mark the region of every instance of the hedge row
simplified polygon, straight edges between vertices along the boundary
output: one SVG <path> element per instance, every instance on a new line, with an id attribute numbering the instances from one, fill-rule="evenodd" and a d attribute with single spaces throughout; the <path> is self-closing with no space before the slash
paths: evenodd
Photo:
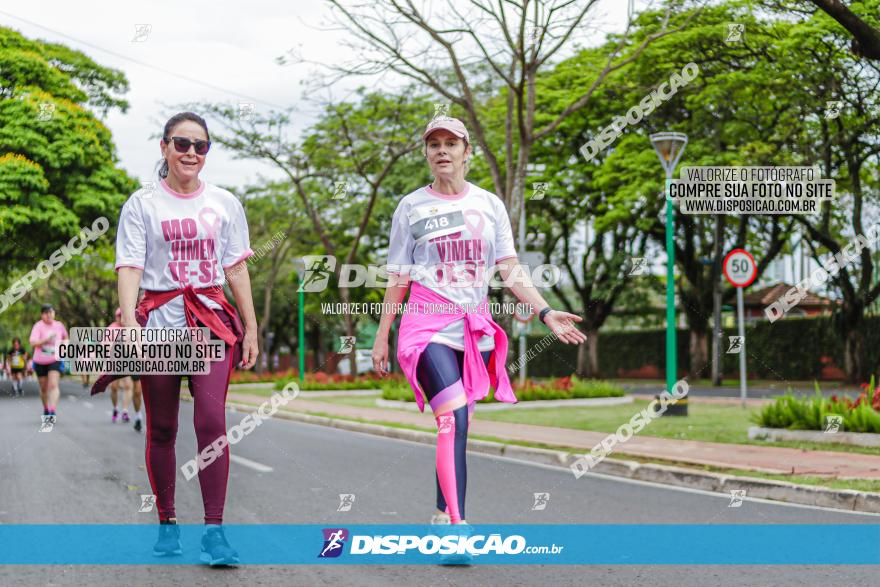
<path id="1" fill-rule="evenodd" d="M 762 321 L 746 327 L 747 357 L 747 369 L 750 377 L 801 380 L 818 378 L 824 366 L 843 366 L 843 341 L 835 330 L 831 317 L 814 318 L 785 318 L 774 323 Z M 632 371 L 648 365 L 656 365 L 663 377 L 665 373 L 665 330 L 599 332 L 599 364 L 601 377 L 617 377 L 619 371 Z M 577 348 L 554 341 L 548 346 L 540 343 L 543 335 L 529 337 L 528 348 L 544 349 L 528 362 L 529 377 L 558 377 L 574 373 L 577 363 Z M 866 317 L 863 325 L 864 347 L 869 370 L 873 370 L 880 360 L 880 317 Z M 726 329 L 723 334 L 722 360 L 724 376 L 738 377 L 738 354 L 726 354 L 728 337 L 739 333 L 735 329 Z M 677 330 L 678 363 L 680 374 L 684 374 L 690 363 L 688 330 Z M 514 343 L 512 361 L 516 361 L 518 346 Z M 708 378 L 711 370 L 707 367 L 701 375 Z"/>
<path id="2" fill-rule="evenodd" d="M 624 390 L 613 382 L 589 379 L 585 380 L 574 376 L 567 376 L 539 383 L 528 379 L 522 387 L 516 381 L 512 382 L 518 401 L 525 401 L 616 397 L 620 397 L 625 394 Z M 405 379 L 382 382 L 382 398 L 387 400 L 406 401 L 415 401 L 413 390 Z M 485 403 L 494 402 L 494 395 L 492 392 L 480 402 Z"/>

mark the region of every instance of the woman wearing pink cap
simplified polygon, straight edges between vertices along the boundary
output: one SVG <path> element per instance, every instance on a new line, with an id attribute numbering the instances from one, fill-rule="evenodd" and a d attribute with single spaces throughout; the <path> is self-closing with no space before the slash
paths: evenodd
<path id="1" fill-rule="evenodd" d="M 491 382 L 497 400 L 516 403 L 505 368 L 508 340 L 503 330 L 494 322 L 487 308 L 488 277 L 497 264 L 500 277 L 506 281 L 518 264 L 511 226 L 504 204 L 497 196 L 465 180 L 471 149 L 468 132 L 461 120 L 444 117 L 432 119 L 422 137 L 434 182 L 403 197 L 393 216 L 388 255 L 389 284 L 373 352 L 374 369 L 381 374 L 388 373 L 388 335 L 396 313 L 386 311 L 409 295 L 407 310 L 402 317 L 397 347 L 399 364 L 413 389 L 420 410 L 428 400 L 439 430 L 436 456 L 437 510 L 431 523 L 465 525 L 466 455 L 467 428 L 476 402 L 486 396 Z M 520 267 L 513 283 L 505 283 L 520 301 L 530 304 L 541 320 L 565 343 L 580 344 L 587 338 L 572 324 L 583 319 L 573 314 L 552 310 Z"/>

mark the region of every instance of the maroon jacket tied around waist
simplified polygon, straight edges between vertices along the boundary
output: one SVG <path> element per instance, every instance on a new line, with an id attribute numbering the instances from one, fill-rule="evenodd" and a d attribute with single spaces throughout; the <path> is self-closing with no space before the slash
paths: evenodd
<path id="1" fill-rule="evenodd" d="M 221 288 L 216 287 L 194 288 L 190 285 L 180 289 L 165 291 L 147 291 L 136 309 L 136 319 L 141 326 L 146 326 L 150 312 L 177 297 L 183 295 L 185 317 L 187 326 L 196 327 L 198 321 L 229 346 L 234 354 L 233 365 L 239 364 L 242 352 L 243 328 L 235 308 L 227 300 Z M 128 375 L 120 374 L 102 374 L 92 386 L 91 395 L 103 392 L 110 383 Z M 220 310 L 208 308 L 197 295 L 204 295 L 221 306 Z M 221 312 L 228 316 L 230 324 L 229 327 L 221 317 Z"/>

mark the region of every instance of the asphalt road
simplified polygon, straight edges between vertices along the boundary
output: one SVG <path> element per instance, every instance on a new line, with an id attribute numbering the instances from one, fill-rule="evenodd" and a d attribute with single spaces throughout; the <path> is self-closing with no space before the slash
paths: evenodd
<path id="1" fill-rule="evenodd" d="M 269 420 L 235 446 L 231 468 L 224 522 L 232 524 L 320 523 L 325 524 L 426 524 L 434 508 L 433 451 L 431 446 L 281 420 Z M 29 381 L 24 398 L 10 398 L 8 382 L 0 382 L 0 524 L 73 523 L 155 524 L 155 513 L 138 513 L 141 493 L 151 493 L 144 465 L 144 435 L 121 423 L 111 424 L 109 395 L 90 398 L 77 382 L 63 381 L 57 423 L 51 434 L 38 432 L 41 409 L 35 383 Z M 234 569 L 213 569 L 197 566 L 60 566 L 0 566 L 0 584 L 33 585 L 321 585 L 558 585 L 694 585 L 875 585 L 878 568 L 870 566 L 774 566 L 475 566 L 464 568 L 421 566 L 244 566 Z M 590 524 L 675 523 L 711 524 L 730 523 L 878 523 L 880 517 L 748 500 L 740 508 L 729 508 L 730 496 L 589 475 L 576 481 L 569 471 L 474 454 L 469 457 L 468 520 L 473 523 Z M 201 523 L 202 507 L 197 479 L 188 482 L 178 475 L 176 506 L 181 523 Z M 191 403 L 182 403 L 177 451 L 179 464 L 196 454 Z M 356 495 L 352 511 L 338 513 L 339 493 Z M 533 511 L 535 492 L 551 493 L 546 510 Z M 228 414 L 228 424 L 236 423 L 244 414 Z"/>

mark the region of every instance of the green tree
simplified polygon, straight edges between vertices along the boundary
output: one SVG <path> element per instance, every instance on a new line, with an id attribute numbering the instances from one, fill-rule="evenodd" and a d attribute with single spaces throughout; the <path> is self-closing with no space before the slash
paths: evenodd
<path id="1" fill-rule="evenodd" d="M 574 166 L 595 199 L 597 231 L 631 223 L 654 241 L 658 253 L 666 240 L 662 172 L 647 135 L 668 129 L 687 133 L 689 141 L 682 165 L 781 165 L 804 164 L 793 142 L 798 126 L 796 105 L 802 98 L 780 71 L 792 76 L 802 64 L 773 53 L 775 45 L 788 34 L 789 23 L 758 21 L 747 2 L 729 2 L 705 8 L 680 31 L 666 36 L 645 48 L 644 57 L 612 76 L 593 108 L 586 109 L 582 117 L 574 117 L 565 132 L 582 144 L 631 108 L 690 61 L 698 65 L 700 74 L 635 125 L 627 127 L 607 150 L 597 153 L 593 161 Z M 720 279 L 720 257 L 719 253 L 741 245 L 755 252 L 760 274 L 783 250 L 792 233 L 793 219 L 781 216 L 740 215 L 733 217 L 676 215 L 675 256 L 680 278 L 678 284 L 679 302 L 690 327 L 690 372 L 695 375 L 708 367 L 709 318 L 713 312 L 713 285 Z M 728 22 L 745 23 L 748 33 L 744 44 L 725 44 Z M 649 34 L 660 13 L 644 13 L 640 18 L 632 39 Z M 564 71 L 593 67 L 597 58 L 588 54 L 577 57 Z M 724 284 L 722 295 L 728 299 L 735 291 Z M 674 26 L 689 15 L 675 16 L 669 26 Z M 571 72 L 567 84 L 578 83 Z M 773 95 L 773 100 L 758 99 L 763 95 Z"/>
<path id="2" fill-rule="evenodd" d="M 264 160 L 274 165 L 287 176 L 290 196 L 285 211 L 306 222 L 312 234 L 312 248 L 294 248 L 294 255 L 329 255 L 336 258 L 337 278 L 342 265 L 385 260 L 375 258 L 376 253 L 387 241 L 387 225 L 400 197 L 422 184 L 412 182 L 419 164 L 414 155 L 420 147 L 417 138 L 427 115 L 433 111 L 431 100 L 408 89 L 396 94 L 360 89 L 352 101 L 323 104 L 318 120 L 303 132 L 300 140 L 291 137 L 289 113 L 271 112 L 243 120 L 230 106 L 213 104 L 199 105 L 199 110 L 211 112 L 225 123 L 226 129 L 214 134 L 215 141 L 233 150 L 239 157 Z M 344 302 L 367 300 L 378 301 L 379 291 L 374 288 L 334 287 L 317 297 L 334 296 Z M 358 318 L 349 313 L 342 317 L 345 335 L 356 336 Z M 351 354 L 351 372 L 355 372 L 355 356 Z"/>
<path id="3" fill-rule="evenodd" d="M 61 45 L 28 39 L 12 29 L 0 27 L 0 178 L 0 262 L 8 268 L 24 268 L 47 255 L 99 216 L 113 217 L 125 199 L 136 187 L 135 182 L 120 168 L 111 133 L 92 110 L 105 114 L 110 109 L 127 110 L 127 102 L 117 96 L 128 90 L 128 84 L 121 72 L 100 66 L 82 53 Z"/>
<path id="4" fill-rule="evenodd" d="M 242 201 L 248 220 L 252 250 L 256 253 L 247 261 L 258 320 L 258 339 L 261 356 L 268 361 L 268 368 L 272 370 L 271 355 L 284 338 L 279 335 L 287 329 L 279 325 L 277 331 L 272 328 L 273 308 L 280 306 L 275 297 L 276 290 L 285 287 L 284 276 L 294 270 L 293 261 L 294 251 L 312 250 L 316 245 L 316 240 L 307 218 L 297 214 L 279 214 L 277 210 L 290 210 L 296 206 L 294 191 L 288 182 L 270 183 L 247 188 L 242 193 Z M 257 373 L 262 371 L 262 360 L 256 366 Z M 293 340 L 288 342 L 293 347 Z"/>
<path id="5" fill-rule="evenodd" d="M 352 5 L 336 0 L 329 0 L 338 24 L 351 33 L 346 43 L 356 56 L 344 64 L 327 66 L 340 78 L 389 72 L 401 76 L 440 96 L 440 101 L 462 112 L 473 142 L 485 164 L 495 192 L 505 204 L 515 227 L 523 209 L 526 191 L 525 180 L 533 146 L 551 137 L 569 117 L 591 102 L 607 77 L 639 58 L 647 46 L 673 31 L 666 24 L 679 7 L 677 2 L 667 2 L 663 16 L 657 20 L 655 29 L 635 42 L 628 42 L 629 27 L 599 68 L 583 73 L 587 83 L 565 96 L 565 107 L 550 113 L 539 108 L 538 77 L 576 46 L 580 32 L 592 25 L 597 11 L 595 0 L 506 2 L 471 2 L 459 7 L 451 3 L 416 3 L 387 0 Z M 486 110 L 489 99 L 498 97 L 503 114 L 500 119 Z"/>
<path id="6" fill-rule="evenodd" d="M 817 12 L 809 18 L 792 26 L 788 36 L 778 44 L 777 51 L 797 66 L 798 72 L 785 78 L 801 97 L 793 114 L 800 120 L 794 140 L 807 163 L 818 165 L 822 171 L 822 176 L 836 180 L 836 201 L 825 204 L 820 215 L 797 217 L 805 232 L 813 257 L 821 266 L 827 253 L 837 254 L 858 235 L 864 235 L 870 226 L 878 221 L 877 174 L 880 167 L 880 100 L 877 90 L 880 85 L 880 63 L 861 59 L 851 51 L 849 33 L 824 12 Z M 850 382 L 863 383 L 878 365 L 867 365 L 864 325 L 865 310 L 880 298 L 877 260 L 868 248 L 863 248 L 855 261 L 842 267 L 830 280 L 842 303 L 835 307 L 835 326 L 843 342 L 844 369 Z M 867 14 L 880 14 L 880 0 L 865 0 L 860 7 Z M 829 115 L 828 102 L 840 102 L 839 114 Z"/>

